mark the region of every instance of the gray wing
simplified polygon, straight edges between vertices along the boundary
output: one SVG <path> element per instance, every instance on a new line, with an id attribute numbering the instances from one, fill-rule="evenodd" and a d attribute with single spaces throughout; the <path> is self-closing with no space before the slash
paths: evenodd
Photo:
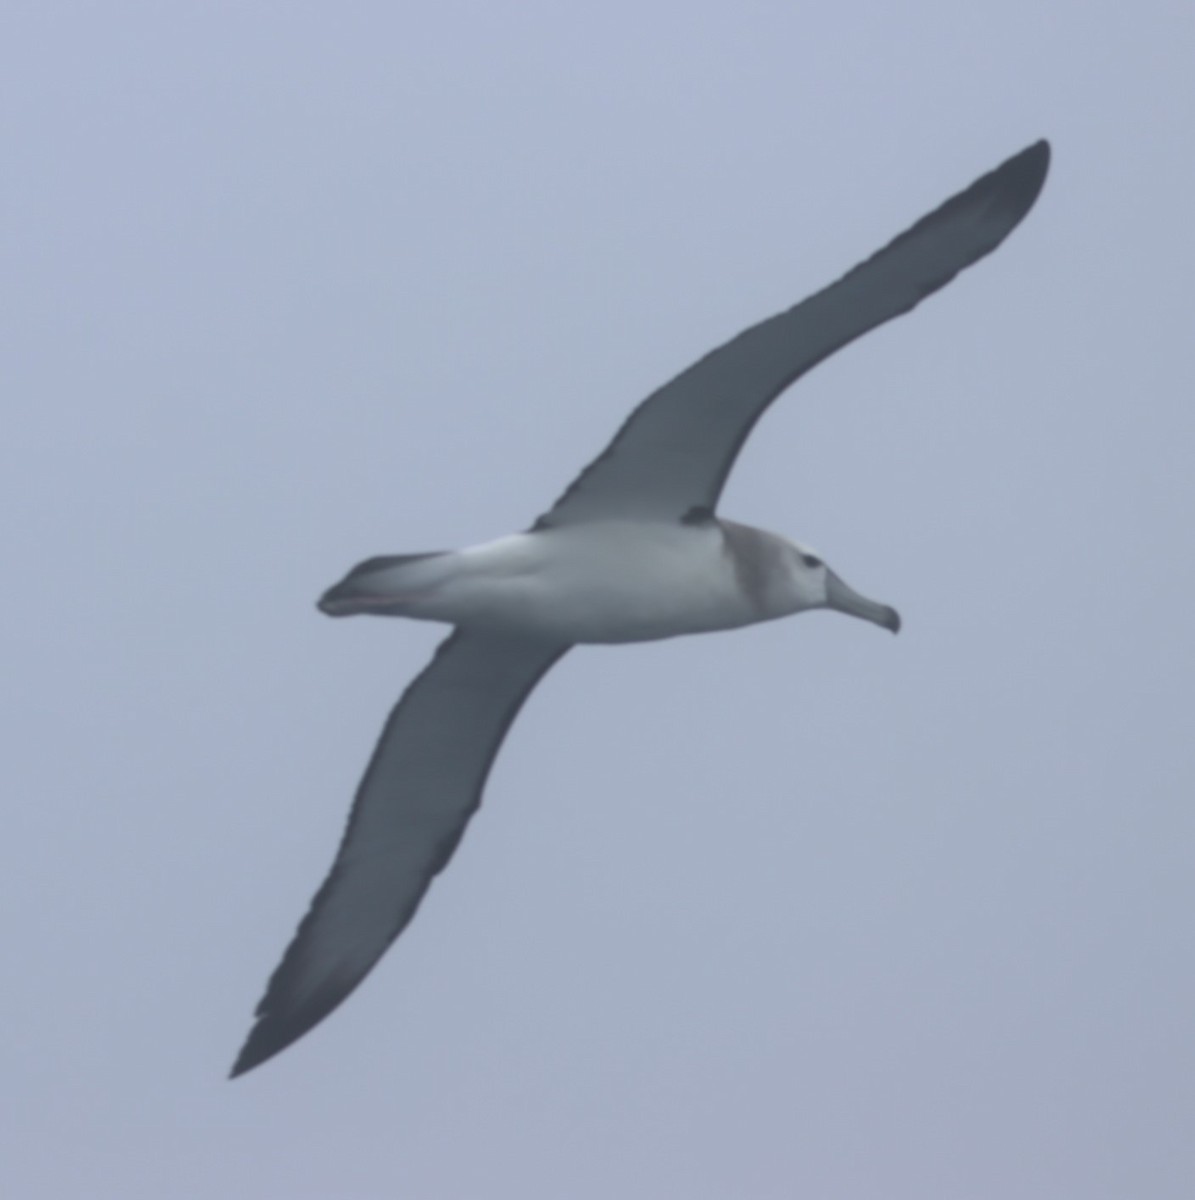
<path id="1" fill-rule="evenodd" d="M 435 875 L 446 865 L 478 805 L 489 769 L 508 728 L 534 685 L 568 649 L 564 646 L 457 630 L 441 644 L 432 662 L 410 685 L 389 717 L 359 788 L 335 862 L 268 985 L 256 1012 L 256 1022 L 232 1070 L 234 1077 L 272 1057 L 316 1025 L 353 991 L 411 919 Z"/>
<path id="2" fill-rule="evenodd" d="M 713 511 L 741 445 L 768 405 L 798 378 L 835 351 L 880 324 L 915 307 L 920 300 L 947 284 L 958 272 L 994 250 L 1029 211 L 1042 188 L 1049 163 L 1049 145 L 1043 140 L 1022 151 L 948 201 L 835 283 L 788 310 L 753 327 L 705 357 L 646 399 L 630 416 L 603 453 L 588 466 L 536 525 L 536 529 L 618 517 L 674 519 L 694 509 Z"/>

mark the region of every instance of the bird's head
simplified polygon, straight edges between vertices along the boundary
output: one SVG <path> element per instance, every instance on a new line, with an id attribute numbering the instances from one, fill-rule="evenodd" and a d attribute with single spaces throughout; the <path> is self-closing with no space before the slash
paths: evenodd
<path id="1" fill-rule="evenodd" d="M 872 622 L 894 633 L 899 631 L 901 624 L 900 616 L 894 608 L 866 598 L 852 589 L 811 549 L 798 543 L 789 542 L 789 571 L 792 594 L 800 609 L 828 608 Z"/>

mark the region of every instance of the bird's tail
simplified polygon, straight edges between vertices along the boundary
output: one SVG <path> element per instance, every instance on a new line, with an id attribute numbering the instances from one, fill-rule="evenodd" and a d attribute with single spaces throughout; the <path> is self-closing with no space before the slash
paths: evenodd
<path id="1" fill-rule="evenodd" d="M 428 552 L 413 554 L 375 557 L 358 564 L 341 581 L 325 592 L 318 602 L 319 609 L 327 615 L 342 616 L 361 614 L 390 615 L 405 615 L 405 604 L 439 582 L 442 572 L 435 569 L 437 560 L 447 557 L 447 552 Z"/>

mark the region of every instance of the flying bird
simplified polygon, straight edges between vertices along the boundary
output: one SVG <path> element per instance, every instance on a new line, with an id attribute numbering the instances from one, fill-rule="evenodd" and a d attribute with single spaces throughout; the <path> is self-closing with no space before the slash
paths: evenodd
<path id="1" fill-rule="evenodd" d="M 413 917 L 433 878 L 447 864 L 480 802 L 486 777 L 507 729 L 538 680 L 576 643 L 625 643 L 733 628 L 818 608 L 831 608 L 896 632 L 901 622 L 895 609 L 862 596 L 802 544 L 716 515 L 720 493 L 742 444 L 767 407 L 798 378 L 844 345 L 917 304 L 998 246 L 1032 207 L 1045 181 L 1050 151 L 1045 140 L 1033 144 L 950 199 L 830 286 L 725 343 L 656 391 L 634 409 L 606 448 L 527 531 L 456 551 L 377 557 L 361 563 L 322 596 L 318 607 L 329 615 L 375 614 L 444 622 L 455 627 L 392 710 L 357 792 L 335 860 L 270 981 L 231 1075 L 240 1075 L 277 1054 L 318 1024 L 358 986 Z"/>

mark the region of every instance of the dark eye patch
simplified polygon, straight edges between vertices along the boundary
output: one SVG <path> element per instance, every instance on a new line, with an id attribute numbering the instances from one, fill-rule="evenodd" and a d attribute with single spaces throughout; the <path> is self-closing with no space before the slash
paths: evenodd
<path id="1" fill-rule="evenodd" d="M 815 556 L 810 554 L 802 554 L 802 559 L 805 566 L 812 568 L 816 568 L 823 565 L 822 560 Z"/>

